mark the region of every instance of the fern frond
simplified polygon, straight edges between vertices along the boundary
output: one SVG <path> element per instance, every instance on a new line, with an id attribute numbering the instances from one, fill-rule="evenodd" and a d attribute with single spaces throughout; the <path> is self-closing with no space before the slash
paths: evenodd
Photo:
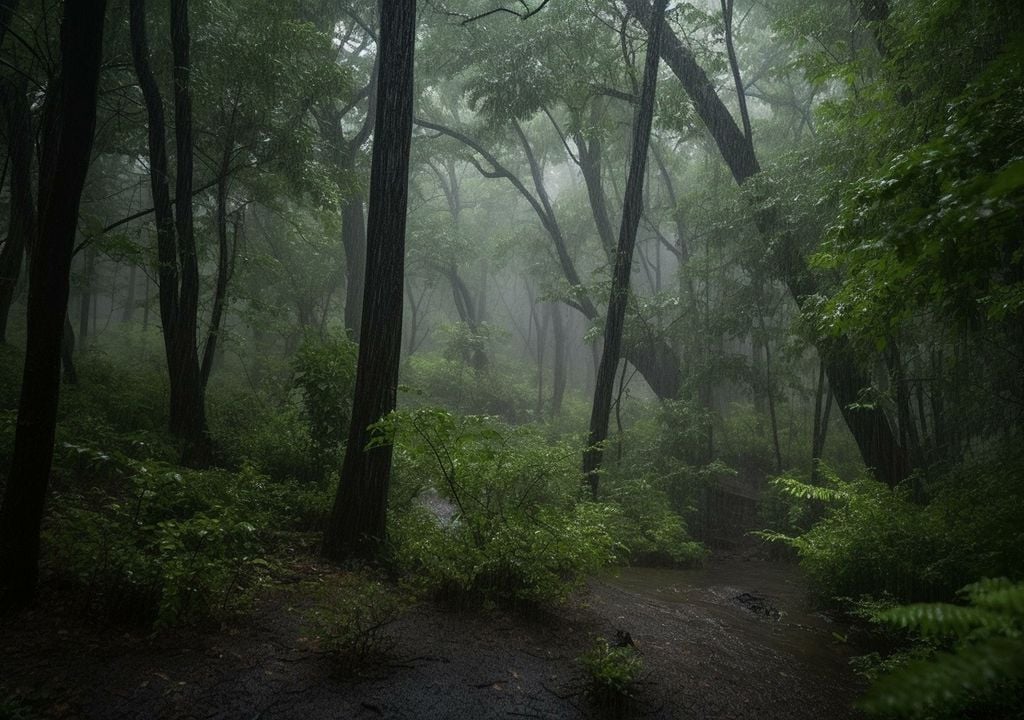
<path id="1" fill-rule="evenodd" d="M 1003 612 L 1015 616 L 1018 621 L 1024 620 L 1024 583 L 1014 583 L 1005 578 L 985 579 L 964 588 L 961 592 L 968 597 L 973 604 L 981 607 Z"/>
<path id="2" fill-rule="evenodd" d="M 825 503 L 838 503 L 846 501 L 849 497 L 848 493 L 841 489 L 812 485 L 791 476 L 782 475 L 772 479 L 771 484 L 784 493 L 798 499 L 821 501 Z"/>
<path id="3" fill-rule="evenodd" d="M 950 713 L 1009 685 L 1019 685 L 1024 679 L 1024 644 L 1004 638 L 994 638 L 963 648 L 954 653 L 941 653 L 926 661 L 912 662 L 876 682 L 860 703 L 862 709 L 872 714 L 910 717 L 921 716 L 941 707 L 944 712 Z"/>
<path id="4" fill-rule="evenodd" d="M 998 632 L 1007 630 L 1010 623 L 1005 615 L 980 607 L 954 605 L 943 603 L 930 603 L 899 606 L 878 612 L 873 617 L 886 624 L 915 631 L 929 637 L 942 637 L 952 635 L 963 636 L 975 629 L 982 628 Z"/>

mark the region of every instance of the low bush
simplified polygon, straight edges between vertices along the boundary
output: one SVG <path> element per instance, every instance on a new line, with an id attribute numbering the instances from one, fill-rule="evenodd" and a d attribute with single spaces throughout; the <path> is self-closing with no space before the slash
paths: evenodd
<path id="1" fill-rule="evenodd" d="M 221 471 L 188 471 L 157 461 L 139 461 L 110 453 L 79 447 L 74 452 L 87 458 L 105 477 L 104 487 L 56 492 L 43 531 L 52 574 L 75 588 L 83 605 L 117 619 L 160 627 L 222 616 L 244 605 L 248 590 L 260 580 L 269 530 L 294 523 L 300 511 L 294 487 L 277 484 L 248 468 L 236 473 Z"/>
<path id="2" fill-rule="evenodd" d="M 620 714 L 631 699 L 635 696 L 643 668 L 642 658 L 634 646 L 629 642 L 612 644 L 604 637 L 597 639 L 588 651 L 581 656 L 578 660 L 587 677 L 589 684 L 589 693 L 595 704 L 603 710 L 604 714 L 614 716 Z"/>
<path id="3" fill-rule="evenodd" d="M 392 515 L 391 532 L 394 559 L 398 566 L 416 577 L 421 588 L 457 604 L 485 602 L 534 603 L 563 600 L 585 575 L 614 560 L 616 543 L 611 530 L 616 511 L 612 505 L 580 501 L 579 449 L 561 444 L 548 444 L 533 427 L 510 428 L 490 418 L 475 416 L 459 417 L 435 408 L 393 414 L 382 426 L 382 441 L 393 440 L 396 444 L 396 472 L 402 478 L 416 478 L 421 489 L 433 488 L 454 510 L 448 522 L 415 501 Z M 398 484 L 410 498 L 408 479 L 400 479 Z"/>
<path id="4" fill-rule="evenodd" d="M 393 648 L 393 641 L 388 632 L 388 626 L 398 619 L 408 605 L 408 600 L 402 592 L 368 571 L 357 571 L 328 580 L 320 590 L 316 606 L 307 615 L 309 630 L 322 649 L 332 654 L 343 670 L 349 671 L 386 656 Z"/>

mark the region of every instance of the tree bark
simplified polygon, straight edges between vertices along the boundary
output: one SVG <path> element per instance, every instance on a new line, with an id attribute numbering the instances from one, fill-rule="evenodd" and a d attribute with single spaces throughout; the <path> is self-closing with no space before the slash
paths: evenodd
<path id="1" fill-rule="evenodd" d="M 643 202 L 643 189 L 647 155 L 653 118 L 659 59 L 658 47 L 667 0 L 656 0 L 652 30 L 649 36 L 640 101 L 634 126 L 631 160 L 624 198 L 621 224 L 604 329 L 604 346 L 596 380 L 587 447 L 583 457 L 583 473 L 595 499 L 598 495 L 599 475 L 603 451 L 602 445 L 607 437 L 615 374 L 620 358 L 624 320 L 629 295 L 632 260 Z"/>
<path id="2" fill-rule="evenodd" d="M 26 84 L 23 79 L 20 83 L 9 83 L 5 88 L 9 146 L 9 161 L 11 177 L 10 190 L 10 209 L 7 239 L 0 254 L 0 344 L 6 343 L 8 319 L 26 250 L 32 245 L 36 221 L 32 186 L 31 169 L 33 141 L 32 133 L 31 112 L 28 102 Z"/>
<path id="3" fill-rule="evenodd" d="M 150 65 L 148 41 L 146 37 L 144 0 L 130 0 L 131 52 L 147 112 L 151 187 L 157 230 L 159 302 L 164 342 L 170 382 L 170 432 L 184 441 L 182 461 L 190 465 L 202 465 L 209 461 L 212 453 L 207 432 L 202 382 L 196 342 L 199 282 L 191 200 L 193 157 L 191 118 L 189 38 L 187 0 L 171 0 L 171 36 L 174 61 L 174 92 L 177 203 L 171 203 L 166 136 L 166 125 L 161 94 Z"/>
<path id="4" fill-rule="evenodd" d="M 413 106 L 413 67 L 416 20 L 416 0 L 392 0 L 381 8 L 379 72 L 369 203 L 366 268 L 357 369 L 350 431 L 337 492 L 323 542 L 323 553 L 335 561 L 348 558 L 376 559 L 386 535 L 387 500 L 392 462 L 392 447 L 386 444 L 366 449 L 372 437 L 370 428 L 395 408 L 401 345 L 405 236 Z"/>
<path id="5" fill-rule="evenodd" d="M 60 383 L 61 346 L 68 303 L 70 270 L 81 195 L 89 165 L 95 125 L 99 70 L 102 57 L 105 0 L 79 0 L 65 4 L 60 37 L 61 71 L 50 131 L 44 137 L 44 155 L 54 161 L 43 166 L 55 170 L 53 176 L 41 178 L 39 204 L 39 240 L 34 245 L 30 265 L 26 356 L 11 469 L 0 513 L 0 607 L 19 608 L 32 603 L 38 578 L 39 534 L 52 461 Z"/>

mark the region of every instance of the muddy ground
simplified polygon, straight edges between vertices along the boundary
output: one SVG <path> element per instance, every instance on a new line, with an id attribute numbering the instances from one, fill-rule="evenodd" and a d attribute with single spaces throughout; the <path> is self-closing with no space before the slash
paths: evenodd
<path id="1" fill-rule="evenodd" d="M 840 641 L 841 629 L 809 610 L 803 583 L 795 566 L 758 560 L 714 559 L 701 572 L 628 568 L 595 580 L 564 609 L 528 615 L 498 611 L 453 612 L 432 604 L 419 604 L 389 628 L 395 644 L 388 658 L 354 675 L 339 673 L 336 660 L 310 642 L 304 614 L 312 602 L 309 590 L 273 590 L 258 602 L 250 615 L 225 627 L 149 636 L 89 624 L 46 604 L 16 619 L 0 621 L 0 690 L 12 695 L 29 718 L 244 718 L 248 720 L 342 718 L 592 718 L 621 713 L 628 717 L 781 720 L 856 717 L 850 707 L 860 688 L 847 663 L 853 651 Z M 628 632 L 642 653 L 645 671 L 637 699 L 624 709 L 594 704 L 576 659 L 600 636 L 615 638 L 617 631 Z M 332 571 L 310 566 L 309 574 Z"/>

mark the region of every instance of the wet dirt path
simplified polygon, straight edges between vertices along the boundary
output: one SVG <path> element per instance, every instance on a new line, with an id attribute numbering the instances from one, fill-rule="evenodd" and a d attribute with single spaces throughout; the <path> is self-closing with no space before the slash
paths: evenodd
<path id="1" fill-rule="evenodd" d="M 19 696 L 40 718 L 297 718 L 426 718 L 588 718 L 601 716 L 585 695 L 585 684 L 576 661 L 598 634 L 613 638 L 618 630 L 629 632 L 643 654 L 645 672 L 638 701 L 629 708 L 628 717 L 778 720 L 854 717 L 849 708 L 859 687 L 847 666 L 850 651 L 834 639 L 834 626 L 807 609 L 799 573 L 790 565 L 754 561 L 713 560 L 704 571 L 625 569 L 591 581 L 589 591 L 568 607 L 533 617 L 503 613 L 452 613 L 430 605 L 417 606 L 391 628 L 396 643 L 390 660 L 355 677 L 339 677 L 334 661 L 306 641 L 303 613 L 310 599 L 304 592 L 279 593 L 260 604 L 247 622 L 213 633 L 194 632 L 148 638 L 57 620 L 44 608 L 0 626 L 0 687 Z"/>

